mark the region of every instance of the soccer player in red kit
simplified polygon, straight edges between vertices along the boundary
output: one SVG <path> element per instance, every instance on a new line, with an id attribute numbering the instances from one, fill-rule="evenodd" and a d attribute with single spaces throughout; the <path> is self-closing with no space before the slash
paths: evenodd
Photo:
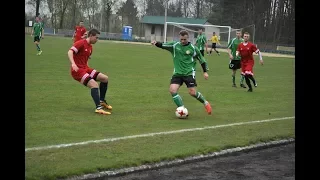
<path id="1" fill-rule="evenodd" d="M 78 41 L 79 40 L 83 39 L 84 37 L 85 32 L 87 31 L 85 27 L 84 28 L 84 24 L 83 21 L 80 21 L 79 24 L 80 25 L 75 27 L 75 31 L 73 36 L 72 38 L 74 41 L 74 43 Z"/>
<path id="2" fill-rule="evenodd" d="M 257 87 L 257 84 L 253 76 L 254 75 L 253 71 L 254 63 L 253 51 L 254 52 L 259 55 L 260 60 L 260 64 L 263 65 L 263 62 L 262 55 L 258 48 L 253 43 L 249 42 L 249 40 L 250 34 L 247 32 L 245 32 L 243 36 L 244 42 L 243 42 L 239 44 L 236 52 L 236 56 L 240 56 L 241 58 L 241 74 L 245 76 L 246 83 L 248 86 L 249 87 L 248 92 L 252 92 L 252 86 L 250 82 L 250 80 L 252 81 L 255 87 Z"/>
<path id="3" fill-rule="evenodd" d="M 68 57 L 71 63 L 71 74 L 74 79 L 84 85 L 91 89 L 91 95 L 96 106 L 95 112 L 99 114 L 109 115 L 112 112 L 108 112 L 103 109 L 104 108 L 111 110 L 113 108 L 106 102 L 105 98 L 108 87 L 108 76 L 88 66 L 88 60 L 92 53 L 92 44 L 95 44 L 98 40 L 100 33 L 97 29 L 91 29 L 88 33 L 87 38 L 80 40 L 73 44 L 73 46 L 69 49 L 68 53 Z M 100 81 L 100 85 L 98 85 L 97 81 Z"/>

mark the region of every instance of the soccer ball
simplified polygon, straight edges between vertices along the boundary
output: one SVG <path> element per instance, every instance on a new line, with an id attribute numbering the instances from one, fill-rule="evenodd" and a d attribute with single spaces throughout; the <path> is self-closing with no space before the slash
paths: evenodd
<path id="1" fill-rule="evenodd" d="M 187 108 L 186 108 L 182 106 L 181 106 L 177 108 L 175 112 L 176 117 L 181 118 L 179 119 L 184 119 L 188 117 L 188 112 Z"/>

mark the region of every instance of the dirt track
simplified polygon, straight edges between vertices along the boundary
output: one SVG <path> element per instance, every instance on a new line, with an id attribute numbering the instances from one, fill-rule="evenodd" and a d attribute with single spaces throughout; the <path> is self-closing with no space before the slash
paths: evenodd
<path id="1" fill-rule="evenodd" d="M 129 174 L 125 176 L 104 178 L 99 179 L 110 180 L 271 180 L 295 180 L 295 142 L 290 144 L 259 150 L 257 150 L 245 153 L 240 153 L 236 155 L 216 158 L 198 162 L 196 162 L 168 168 L 164 168 L 157 170 L 152 170 Z"/>

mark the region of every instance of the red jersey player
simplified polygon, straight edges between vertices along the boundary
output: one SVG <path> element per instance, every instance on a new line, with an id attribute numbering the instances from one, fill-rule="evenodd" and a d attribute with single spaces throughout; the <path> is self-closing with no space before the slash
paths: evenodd
<path id="1" fill-rule="evenodd" d="M 80 25 L 75 27 L 75 31 L 72 39 L 74 40 L 74 43 L 77 42 L 77 41 L 82 39 L 85 38 L 86 28 L 85 29 L 83 21 L 80 21 L 79 24 Z"/>
<path id="2" fill-rule="evenodd" d="M 93 29 L 88 32 L 87 38 L 75 42 L 68 52 L 68 57 L 71 63 L 71 74 L 74 79 L 84 85 L 91 89 L 91 95 L 93 99 L 96 106 L 95 112 L 101 114 L 108 115 L 112 112 L 108 112 L 103 109 L 104 108 L 111 110 L 113 108 L 106 102 L 105 98 L 108 87 L 108 76 L 88 66 L 88 60 L 92 52 L 92 44 L 95 44 L 98 40 L 100 33 L 97 29 Z M 100 81 L 100 85 L 98 85 L 97 81 Z"/>
<path id="3" fill-rule="evenodd" d="M 260 55 L 259 56 L 260 60 L 260 64 L 263 65 L 263 62 L 262 55 L 258 48 L 253 43 L 249 42 L 249 36 L 250 36 L 248 32 L 245 32 L 243 36 L 244 42 L 243 42 L 239 44 L 236 52 L 236 56 L 240 56 L 241 58 L 241 74 L 245 76 L 246 83 L 248 86 L 249 87 L 248 92 L 252 92 L 252 87 L 250 81 L 250 79 L 253 83 L 256 88 L 257 86 L 257 84 L 253 76 L 254 75 L 253 73 L 254 61 L 253 52 Z"/>

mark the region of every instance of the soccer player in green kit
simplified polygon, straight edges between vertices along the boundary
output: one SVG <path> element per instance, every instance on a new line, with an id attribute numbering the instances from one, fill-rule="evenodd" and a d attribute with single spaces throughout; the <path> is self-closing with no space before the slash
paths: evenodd
<path id="1" fill-rule="evenodd" d="M 203 57 L 204 55 L 204 50 L 205 48 L 207 52 L 207 39 L 205 35 L 203 34 L 202 29 L 199 29 L 198 33 L 199 33 L 197 37 L 195 45 L 198 47 L 202 55 Z"/>
<path id="2" fill-rule="evenodd" d="M 236 51 L 239 44 L 244 41 L 241 37 L 241 35 L 242 35 L 240 30 L 237 30 L 236 33 L 236 37 L 231 40 L 228 45 L 227 50 L 228 51 L 230 60 L 229 65 L 229 69 L 232 69 L 232 83 L 233 83 L 232 87 L 236 87 L 235 79 L 236 71 L 241 68 L 241 62 L 240 64 L 241 57 L 237 57 L 236 55 Z M 244 77 L 241 73 L 240 82 L 240 87 L 245 88 L 247 87 L 243 84 L 244 78 Z"/>
<path id="3" fill-rule="evenodd" d="M 43 24 L 44 23 L 40 22 L 40 18 L 38 17 L 36 17 L 36 21 L 33 25 L 33 30 L 32 28 L 31 36 L 34 36 L 34 43 L 36 44 L 37 50 L 38 51 L 37 55 L 41 55 L 42 51 L 40 47 L 40 39 L 43 38 L 43 33 L 44 29 Z"/>
<path id="4" fill-rule="evenodd" d="M 206 80 L 209 76 L 207 72 L 207 63 L 203 56 L 198 48 L 188 41 L 189 36 L 187 31 L 183 30 L 179 32 L 180 38 L 180 42 L 172 42 L 164 43 L 153 41 L 152 40 L 151 44 L 163 49 L 167 50 L 172 53 L 173 58 L 174 70 L 173 75 L 171 79 L 170 86 L 169 90 L 172 96 L 173 100 L 177 107 L 184 106 L 182 99 L 178 93 L 180 87 L 184 82 L 188 89 L 190 95 L 197 99 L 197 100 L 203 104 L 208 114 L 210 115 L 212 111 L 211 105 L 210 104 L 199 91 L 196 90 L 197 83 L 195 78 L 196 68 L 196 60 L 199 60 L 203 70 L 203 75 Z"/>

